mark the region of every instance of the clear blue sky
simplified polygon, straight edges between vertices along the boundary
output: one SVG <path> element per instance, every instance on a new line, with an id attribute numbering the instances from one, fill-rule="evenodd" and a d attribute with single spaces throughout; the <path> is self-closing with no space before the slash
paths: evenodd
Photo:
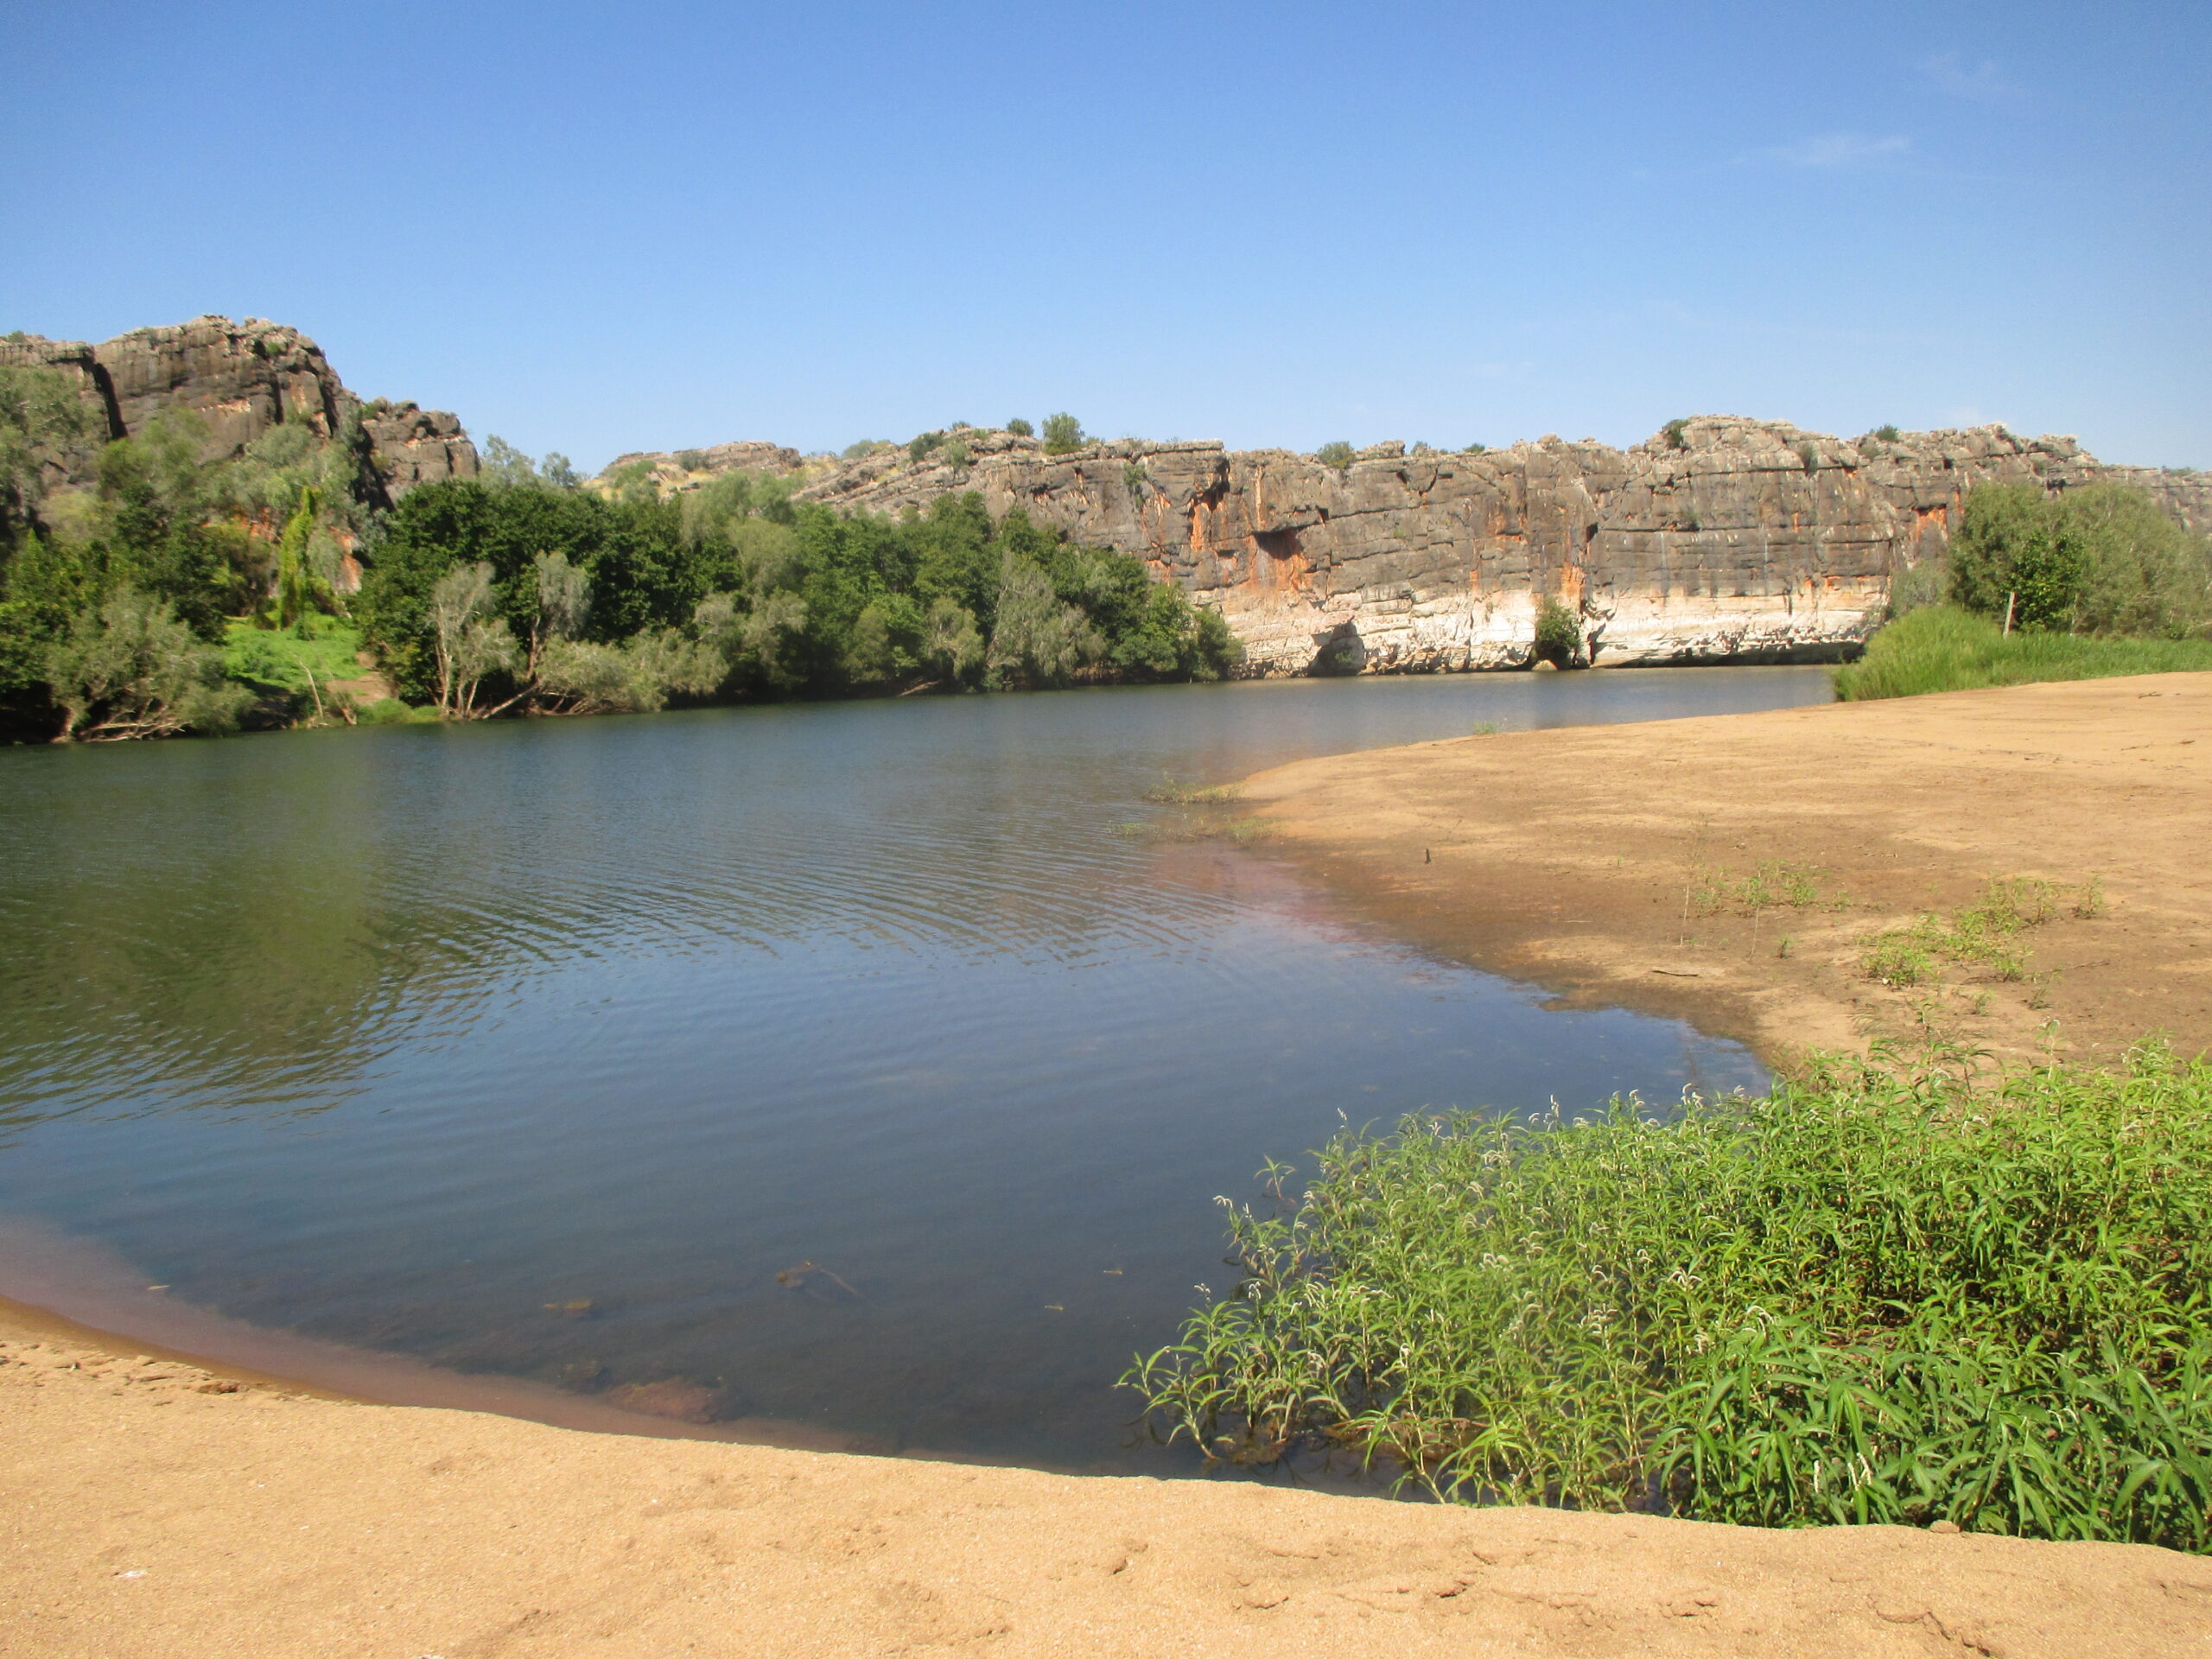
<path id="1" fill-rule="evenodd" d="M 472 429 L 596 467 L 619 452 L 763 436 L 808 448 L 1069 408 L 1099 435 L 1222 437 L 1236 447 L 1589 435 L 1625 443 L 1684 412 L 1744 412 L 1841 432 L 2003 420 L 2024 431 L 2072 431 L 2107 460 L 2212 466 L 2212 5 L 2173 3 L 1110 5 L 137 4 L 0 0 L 6 255 L 0 258 L 0 327 L 91 340 L 209 311 L 289 321 L 318 340 L 354 389 L 455 410 Z"/>

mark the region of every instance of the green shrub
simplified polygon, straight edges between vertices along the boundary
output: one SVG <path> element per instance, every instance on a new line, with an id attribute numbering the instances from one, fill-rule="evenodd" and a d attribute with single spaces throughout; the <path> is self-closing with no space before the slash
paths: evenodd
<path id="1" fill-rule="evenodd" d="M 1662 436 L 1668 447 L 1677 451 L 1683 451 L 1688 448 L 1687 431 L 1689 422 L 1687 417 L 1679 417 L 1667 422 L 1662 429 Z"/>
<path id="2" fill-rule="evenodd" d="M 1408 1116 L 1388 1136 L 1346 1131 L 1319 1154 L 1314 1179 L 1281 1214 L 1224 1203 L 1243 1281 L 1192 1315 L 1176 1344 L 1137 1360 L 1123 1378 L 1166 1425 L 1217 1459 L 1267 1462 L 1310 1445 L 1344 1446 L 1444 1497 L 1605 1509 L 1662 1508 L 1694 1519 L 1764 1525 L 1950 1522 L 1972 1531 L 2212 1547 L 2212 1066 L 2145 1046 L 2120 1072 L 2039 1069 L 1977 1090 L 1953 1074 L 1833 1062 L 1762 1098 L 1689 1099 L 1666 1118 L 1630 1096 L 1586 1119 L 1521 1121 L 1461 1112 Z M 1270 1163 L 1273 1192 L 1295 1172 Z"/>
<path id="3" fill-rule="evenodd" d="M 1356 452 L 1349 442 L 1338 440 L 1325 443 L 1315 452 L 1316 459 L 1323 464 L 1342 471 L 1347 469 L 1356 458 Z"/>
<path id="4" fill-rule="evenodd" d="M 1582 659 L 1584 643 L 1580 619 L 1576 611 L 1553 596 L 1546 595 L 1540 605 L 1535 632 L 1535 659 L 1564 668 L 1578 664 Z"/>
<path id="5" fill-rule="evenodd" d="M 907 452 L 911 462 L 920 463 L 946 442 L 946 434 L 940 430 L 932 430 L 918 435 L 907 444 Z"/>
<path id="6" fill-rule="evenodd" d="M 2035 484 L 1983 484 L 1971 491 L 1950 553 L 1953 601 L 1978 613 L 2001 617 L 2011 604 L 2016 626 L 2074 632 L 2179 638 L 2202 632 L 2212 620 L 2212 543 L 2177 523 L 2146 493 L 2126 486 L 2100 483 L 2052 497 Z"/>
<path id="7" fill-rule="evenodd" d="M 1028 437 L 1033 435 L 1034 429 L 1027 419 L 1017 416 L 1007 420 L 1004 429 L 1012 435 Z"/>
<path id="8" fill-rule="evenodd" d="M 705 469 L 708 465 L 708 458 L 704 451 L 697 449 L 688 449 L 678 454 L 676 458 L 677 463 L 686 473 L 696 473 Z"/>
<path id="9" fill-rule="evenodd" d="M 1893 423 L 1886 423 L 1874 430 L 1872 435 L 1885 442 L 1897 442 L 1901 441 L 1902 434 L 1898 427 Z"/>
<path id="10" fill-rule="evenodd" d="M 2016 631 L 2005 639 L 1999 621 L 1949 606 L 1929 606 L 1903 616 L 1876 632 L 1860 660 L 1833 671 L 1838 698 L 1864 700 L 1999 685 L 2185 671 L 2212 671 L 2212 641 L 2088 637 Z"/>
<path id="11" fill-rule="evenodd" d="M 1053 454 L 1071 453 L 1084 448 L 1090 441 L 1080 423 L 1072 415 L 1064 411 L 1047 416 L 1043 424 L 1043 447 L 1046 454 Z"/>

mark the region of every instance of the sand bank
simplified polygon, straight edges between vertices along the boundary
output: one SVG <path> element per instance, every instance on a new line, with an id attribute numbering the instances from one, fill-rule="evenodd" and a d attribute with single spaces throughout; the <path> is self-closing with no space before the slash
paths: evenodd
<path id="1" fill-rule="evenodd" d="M 1804 1048 L 1859 1048 L 1874 1036 L 1916 1041 L 1927 1031 L 2004 1058 L 2107 1056 L 2156 1029 L 2190 1053 L 2212 1045 L 2212 674 L 2177 674 L 2021 687 L 1664 722 L 1477 736 L 1300 762 L 1261 774 L 1245 785 L 1243 805 L 1272 824 L 1279 843 L 1398 932 L 1440 952 L 1534 982 L 1574 1002 L 1676 1014 L 1783 1061 Z M 1871 980 L 1861 963 L 1872 935 L 1971 904 L 1990 879 L 2018 875 L 2053 883 L 2056 915 L 2019 936 L 2031 954 L 2017 980 L 1976 963 L 1942 963 L 1936 981 L 1892 988 Z M 1762 866 L 1810 872 L 1819 897 L 1811 905 L 1749 905 L 1740 895 Z"/>
<path id="2" fill-rule="evenodd" d="M 161 1359 L 137 1360 L 13 1323 L 0 1338 L 0 1652 L 59 1659 L 252 1658 L 512 1659 L 579 1656 L 1176 1655 L 1541 1655 L 2129 1656 L 2202 1654 L 2212 1626 L 2212 1562 L 2143 1547 L 2047 1544 L 1882 1528 L 1769 1533 L 1649 1518 L 1519 1510 L 1464 1510 L 1205 1482 L 1096 1478 L 692 1441 L 637 1440 L 475 1414 L 311 1399 Z"/>

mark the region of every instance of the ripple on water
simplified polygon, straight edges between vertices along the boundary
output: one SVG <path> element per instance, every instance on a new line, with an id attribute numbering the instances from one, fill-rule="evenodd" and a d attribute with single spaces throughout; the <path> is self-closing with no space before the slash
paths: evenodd
<path id="1" fill-rule="evenodd" d="M 628 1399 L 680 1398 L 918 1446 L 1090 1467 L 1172 1467 L 1127 1435 L 1130 1403 L 1109 1386 L 1133 1351 L 1168 1340 L 1198 1282 L 1223 1279 L 1214 1193 L 1248 1193 L 1262 1155 L 1298 1155 L 1338 1125 L 1447 1103 L 1519 1108 L 1759 1080 L 1747 1055 L 1671 1023 L 1606 1010 L 1550 1011 L 1530 989 L 1421 957 L 1368 931 L 1291 872 L 1218 847 L 1154 847 L 1114 834 L 1163 775 L 1212 783 L 1303 755 L 1506 725 L 1781 706 L 1826 695 L 1819 673 L 1780 670 L 1227 687 L 699 713 L 639 720 L 307 734 L 86 754 L 0 753 L 0 1211 L 48 1220 L 126 1258 L 168 1294 L 269 1325 Z M 776 1277 L 804 1262 L 853 1292 L 817 1296 Z"/>

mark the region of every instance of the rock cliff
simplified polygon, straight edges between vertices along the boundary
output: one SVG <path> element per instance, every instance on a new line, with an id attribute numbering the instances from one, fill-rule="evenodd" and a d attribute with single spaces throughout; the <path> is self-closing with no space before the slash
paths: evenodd
<path id="1" fill-rule="evenodd" d="M 1830 659 L 1861 642 L 1883 613 L 1892 577 L 1942 550 L 1968 488 L 1984 480 L 2037 481 L 2052 491 L 2108 479 L 2143 486 L 2193 528 L 2212 530 L 2212 475 L 2102 466 L 2068 437 L 2020 438 L 1999 427 L 1843 439 L 1737 416 L 1688 419 L 1630 449 L 1549 437 L 1481 453 L 1434 453 L 1378 444 L 1340 467 L 1285 451 L 1228 452 L 1220 443 L 1117 442 L 1048 456 L 1035 439 L 964 430 L 969 463 L 912 462 L 902 449 L 814 467 L 799 496 L 842 508 L 897 512 L 955 489 L 979 490 L 995 516 L 1017 507 L 1084 542 L 1133 553 L 1223 613 L 1243 639 L 1252 673 L 1433 671 L 1512 666 L 1530 662 L 1538 607 L 1554 596 L 1579 613 L 1589 655 L 1601 665 Z"/>
<path id="2" fill-rule="evenodd" d="M 179 325 L 138 329 L 98 345 L 17 334 L 0 339 L 0 363 L 50 366 L 76 375 L 93 414 L 93 439 L 79 450 L 54 458 L 57 472 L 76 480 L 89 477 L 100 443 L 141 433 L 157 416 L 175 409 L 199 414 L 206 434 L 203 461 L 228 460 L 279 423 L 303 423 L 321 438 L 353 443 L 363 458 L 362 493 L 372 505 L 385 505 L 416 483 L 478 473 L 477 453 L 454 415 L 380 400 L 365 404 L 346 389 L 316 344 L 295 329 L 253 318 L 239 322 L 208 315 Z"/>

